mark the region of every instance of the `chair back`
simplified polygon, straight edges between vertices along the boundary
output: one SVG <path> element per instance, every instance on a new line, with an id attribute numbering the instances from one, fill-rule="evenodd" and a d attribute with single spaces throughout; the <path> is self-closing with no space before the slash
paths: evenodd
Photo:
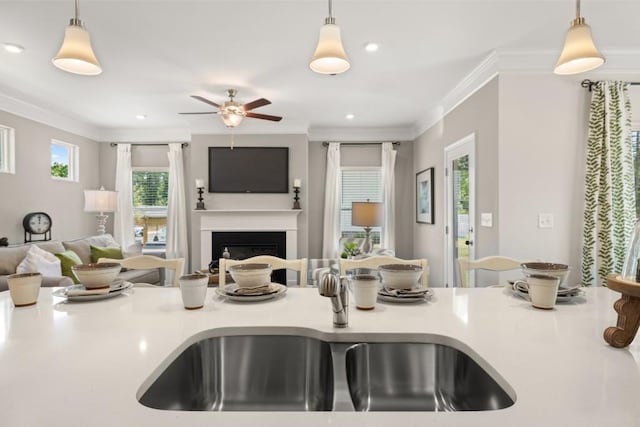
<path id="1" fill-rule="evenodd" d="M 300 273 L 299 286 L 302 287 L 306 287 L 307 283 L 307 268 L 308 262 L 306 258 L 289 260 L 269 255 L 261 255 L 241 260 L 234 260 L 222 258 L 219 259 L 219 286 L 222 287 L 226 284 L 226 273 L 231 266 L 240 264 L 253 263 L 266 263 L 271 265 L 273 270 L 286 269 L 297 271 Z"/>
<path id="2" fill-rule="evenodd" d="M 98 263 L 109 262 L 117 262 L 123 267 L 129 269 L 147 269 L 162 268 L 173 272 L 172 286 L 176 287 L 179 286 L 179 277 L 183 274 L 185 259 L 183 258 L 167 259 L 149 255 L 141 255 L 122 259 L 99 258 Z"/>
<path id="3" fill-rule="evenodd" d="M 376 269 L 381 265 L 390 264 L 406 264 L 419 265 L 423 270 L 420 281 L 423 288 L 428 287 L 428 279 L 429 271 L 428 264 L 426 259 L 419 259 L 407 260 L 390 256 L 372 256 L 372 257 L 357 259 L 339 259 L 340 269 L 340 275 L 344 276 L 349 269 L 365 268 Z"/>
<path id="4" fill-rule="evenodd" d="M 521 264 L 528 261 L 525 261 L 503 256 L 488 256 L 477 260 L 459 259 L 457 260 L 458 266 L 458 275 L 461 287 L 469 287 L 468 273 L 473 270 L 480 269 L 478 270 L 498 271 L 496 272 L 520 269 Z"/>

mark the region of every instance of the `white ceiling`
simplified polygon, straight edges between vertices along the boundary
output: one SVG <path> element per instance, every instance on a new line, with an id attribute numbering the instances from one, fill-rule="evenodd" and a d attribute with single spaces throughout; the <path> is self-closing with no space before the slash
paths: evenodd
<path id="1" fill-rule="evenodd" d="M 218 116 L 178 116 L 183 111 L 209 111 L 208 106 L 188 97 L 196 93 L 218 102 L 224 101 L 226 88 L 238 88 L 238 101 L 247 102 L 263 96 L 273 103 L 255 112 L 285 116 L 280 123 L 246 119 L 236 131 L 278 133 L 309 130 L 320 135 L 322 130 L 380 128 L 401 132 L 415 128 L 467 74 L 495 49 L 546 53 L 541 69 L 551 69 L 575 10 L 574 0 L 511 1 L 455 0 L 334 0 L 334 14 L 353 68 L 341 76 L 316 75 L 307 66 L 328 8 L 326 0 L 304 0 L 114 1 L 80 0 L 80 15 L 91 34 L 94 49 L 103 67 L 103 74 L 96 77 L 75 76 L 57 69 L 50 63 L 61 43 L 65 26 L 73 13 L 73 1 L 0 1 L 0 42 L 20 43 L 27 49 L 18 56 L 0 50 L 0 93 L 94 127 L 124 136 L 149 129 L 184 130 L 194 133 L 227 133 Z M 581 8 L 603 53 L 640 50 L 637 19 L 640 14 L 640 1 L 584 0 Z M 379 42 L 380 50 L 373 54 L 363 51 L 365 42 Z M 145 121 L 136 120 L 136 114 L 148 115 Z M 344 117 L 349 112 L 356 116 L 351 122 Z"/>

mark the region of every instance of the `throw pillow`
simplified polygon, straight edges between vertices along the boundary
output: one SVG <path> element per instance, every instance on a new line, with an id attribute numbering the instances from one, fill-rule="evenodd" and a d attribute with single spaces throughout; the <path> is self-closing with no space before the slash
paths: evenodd
<path id="1" fill-rule="evenodd" d="M 99 247 L 91 245 L 90 247 L 91 253 L 91 261 L 95 264 L 100 258 L 123 259 L 122 251 L 120 247 Z"/>
<path id="2" fill-rule="evenodd" d="M 16 273 L 40 272 L 42 276 L 55 277 L 62 277 L 61 264 L 60 260 L 53 254 L 40 248 L 33 244 L 29 249 L 25 257 L 16 268 Z"/>
<path id="3" fill-rule="evenodd" d="M 77 265 L 82 264 L 82 260 L 80 258 L 75 252 L 71 250 L 66 251 L 54 254 L 60 261 L 61 265 L 62 275 L 68 277 L 72 279 L 74 283 L 79 284 L 79 280 L 75 276 L 71 268 L 73 265 Z"/>

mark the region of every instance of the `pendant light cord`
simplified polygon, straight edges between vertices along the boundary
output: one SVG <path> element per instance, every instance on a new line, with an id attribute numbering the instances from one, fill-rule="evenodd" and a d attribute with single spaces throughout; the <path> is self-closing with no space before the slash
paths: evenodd
<path id="1" fill-rule="evenodd" d="M 577 0 L 576 5 L 576 19 L 579 19 L 581 15 L 580 2 L 580 0 Z"/>
<path id="2" fill-rule="evenodd" d="M 79 0 L 75 0 L 75 20 L 78 21 L 79 19 Z"/>
<path id="3" fill-rule="evenodd" d="M 329 18 L 332 18 L 332 0 L 328 0 L 328 2 L 329 8 L 328 6 L 329 14 Z"/>
<path id="4" fill-rule="evenodd" d="M 332 0 L 328 0 L 328 5 L 329 15 L 325 20 L 325 24 L 335 24 L 335 19 L 332 14 Z"/>

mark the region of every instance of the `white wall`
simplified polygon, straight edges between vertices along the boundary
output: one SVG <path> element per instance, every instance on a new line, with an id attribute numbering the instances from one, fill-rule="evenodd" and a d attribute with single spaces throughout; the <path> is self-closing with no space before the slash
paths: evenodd
<path id="1" fill-rule="evenodd" d="M 47 212 L 52 218 L 52 240 L 68 240 L 95 234 L 97 229 L 95 214 L 84 212 L 84 189 L 99 189 L 99 143 L 7 112 L 0 111 L 0 124 L 15 128 L 15 174 L 0 173 L 0 237 L 8 237 L 11 244 L 21 243 L 25 240 L 22 221 L 26 213 L 37 211 Z M 51 154 L 50 146 L 51 138 L 78 145 L 80 159 L 79 182 L 69 182 L 52 179 L 50 174 Z"/>

